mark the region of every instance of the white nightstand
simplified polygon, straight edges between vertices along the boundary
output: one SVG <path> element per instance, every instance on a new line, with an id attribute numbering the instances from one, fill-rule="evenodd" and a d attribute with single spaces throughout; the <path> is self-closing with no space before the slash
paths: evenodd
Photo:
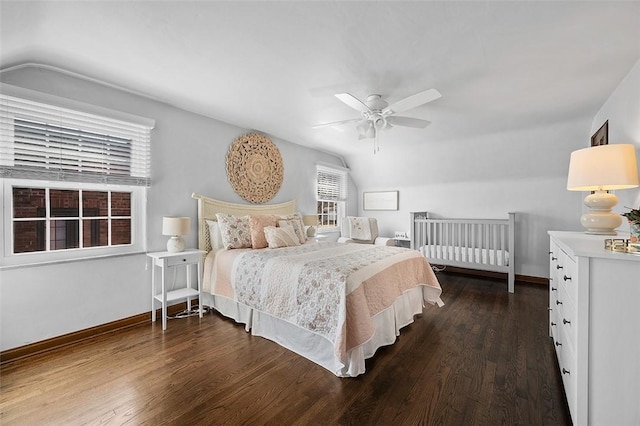
<path id="1" fill-rule="evenodd" d="M 156 301 L 160 302 L 162 306 L 162 329 L 166 331 L 167 321 L 167 303 L 173 301 L 182 299 L 186 299 L 187 303 L 187 308 L 191 310 L 191 300 L 197 297 L 200 304 L 199 315 L 201 319 L 203 314 L 201 291 L 202 263 L 205 252 L 201 250 L 194 249 L 176 253 L 162 252 L 146 253 L 152 260 L 152 283 L 151 287 L 152 315 L 152 321 L 155 322 L 156 318 Z M 185 264 L 187 281 L 187 287 L 171 291 L 167 291 L 167 287 L 165 278 L 169 268 L 177 267 Z M 191 265 L 197 265 L 197 289 L 191 287 Z M 161 267 L 161 288 L 159 293 L 156 289 L 155 266 Z"/>

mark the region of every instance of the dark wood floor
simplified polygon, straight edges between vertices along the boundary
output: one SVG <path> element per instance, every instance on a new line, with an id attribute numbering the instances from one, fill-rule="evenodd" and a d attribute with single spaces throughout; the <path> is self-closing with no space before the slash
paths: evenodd
<path id="1" fill-rule="evenodd" d="M 446 307 L 428 307 L 415 323 L 405 328 L 395 345 L 381 349 L 367 364 L 367 374 L 354 379 L 341 379 L 301 357 L 267 340 L 247 334 L 241 326 L 213 314 L 198 318 L 171 320 L 166 332 L 162 333 L 160 323 L 143 325 L 3 366 L 0 372 L 0 423 L 4 425 L 75 424 L 258 424 L 501 425 L 562 425 L 570 423 L 551 343 L 547 336 L 547 288 L 539 285 L 517 285 L 515 294 L 507 294 L 505 283 L 463 276 L 439 274 Z"/>

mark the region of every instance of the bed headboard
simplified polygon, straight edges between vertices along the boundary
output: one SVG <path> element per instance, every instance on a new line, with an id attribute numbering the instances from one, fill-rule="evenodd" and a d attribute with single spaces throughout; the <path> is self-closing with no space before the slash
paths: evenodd
<path id="1" fill-rule="evenodd" d="M 205 220 L 217 220 L 216 213 L 223 213 L 240 216 L 254 214 L 277 214 L 282 215 L 291 214 L 296 212 L 296 200 L 292 200 L 284 203 L 276 204 L 240 204 L 225 202 L 213 199 L 196 193 L 192 193 L 192 197 L 198 201 L 198 248 L 207 252 L 211 251 L 211 245 L 208 227 Z"/>

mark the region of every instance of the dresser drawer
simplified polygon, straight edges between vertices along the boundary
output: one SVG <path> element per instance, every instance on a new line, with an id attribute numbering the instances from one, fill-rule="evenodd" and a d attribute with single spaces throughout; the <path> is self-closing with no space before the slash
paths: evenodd
<path id="1" fill-rule="evenodd" d="M 572 418 L 575 418 L 577 405 L 577 361 L 575 353 L 571 345 L 567 343 L 568 338 L 564 331 L 565 329 L 560 327 L 558 331 L 558 337 L 554 342 L 558 359 L 560 373 L 562 378 L 564 388 L 567 401 Z"/>
<path id="2" fill-rule="evenodd" d="M 576 274 L 577 268 L 574 259 L 563 251 L 559 249 L 558 263 L 556 266 L 556 275 L 554 281 L 557 285 L 565 288 L 568 296 L 572 301 L 575 306 L 577 297 L 577 285 L 574 281 L 577 283 Z"/>
<path id="3" fill-rule="evenodd" d="M 575 351 L 577 338 L 577 313 L 575 305 L 569 296 L 565 287 L 562 285 L 558 287 L 555 305 L 556 319 L 558 328 L 562 328 L 567 341 L 572 346 L 572 350 Z"/>

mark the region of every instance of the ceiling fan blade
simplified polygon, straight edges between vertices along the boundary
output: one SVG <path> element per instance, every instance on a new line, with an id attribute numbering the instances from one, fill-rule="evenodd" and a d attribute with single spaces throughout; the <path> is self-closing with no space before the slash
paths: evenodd
<path id="1" fill-rule="evenodd" d="M 369 107 L 363 102 L 352 95 L 348 93 L 341 93 L 333 95 L 347 105 L 361 113 L 370 113 L 371 111 Z"/>
<path id="2" fill-rule="evenodd" d="M 386 118 L 387 122 L 392 125 L 408 127 L 419 128 L 424 128 L 428 126 L 431 122 L 426 120 L 408 117 L 396 116 L 391 116 Z"/>
<path id="3" fill-rule="evenodd" d="M 383 115 L 392 114 L 405 111 L 419 106 L 438 99 L 442 96 L 436 89 L 428 89 L 428 90 L 415 94 L 397 102 L 389 106 L 383 110 Z"/>
<path id="4" fill-rule="evenodd" d="M 315 129 L 329 127 L 339 126 L 350 123 L 362 120 L 361 118 L 353 118 L 355 119 L 351 119 L 333 122 L 316 125 L 312 126 L 312 129 Z"/>

